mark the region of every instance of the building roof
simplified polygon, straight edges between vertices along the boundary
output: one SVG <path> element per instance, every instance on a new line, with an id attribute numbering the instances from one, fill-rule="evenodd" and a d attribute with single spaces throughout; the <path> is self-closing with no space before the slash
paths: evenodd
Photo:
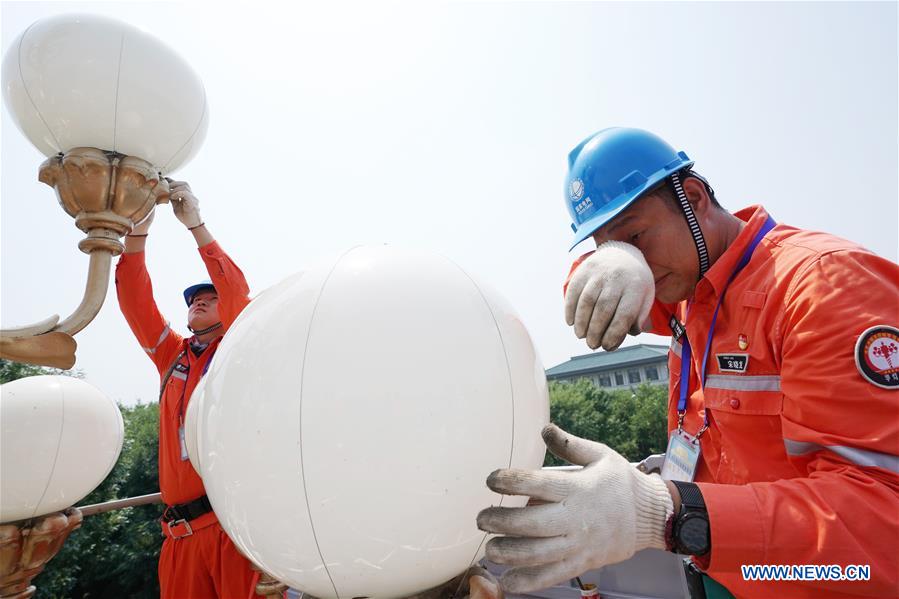
<path id="1" fill-rule="evenodd" d="M 553 378 L 580 373 L 605 370 L 667 359 L 668 346 L 662 345 L 639 344 L 625 347 L 609 352 L 602 350 L 579 356 L 573 356 L 570 360 L 548 369 L 546 373 L 547 377 Z"/>

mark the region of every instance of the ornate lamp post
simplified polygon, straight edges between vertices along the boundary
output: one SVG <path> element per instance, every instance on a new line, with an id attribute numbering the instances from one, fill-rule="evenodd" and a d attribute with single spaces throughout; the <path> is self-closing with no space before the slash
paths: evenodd
<path id="1" fill-rule="evenodd" d="M 87 234 L 77 247 L 90 256 L 87 281 L 82 301 L 72 314 L 61 321 L 57 314 L 34 324 L 0 330 L 0 358 L 67 369 L 75 365 L 75 334 L 87 326 L 99 312 L 107 293 L 112 258 L 124 250 L 121 238 L 149 214 L 155 205 L 169 200 L 169 187 L 164 175 L 187 163 L 203 143 L 207 126 L 206 98 L 202 83 L 187 63 L 161 42 L 130 25 L 99 16 L 71 14 L 47 18 L 34 23 L 11 44 L 2 62 L 4 102 L 18 128 L 47 159 L 39 168 L 39 180 L 53 188 L 64 211 L 75 220 L 75 225 Z M 69 534 L 80 525 L 83 513 L 76 508 L 0 524 L 0 596 L 22 599 L 35 593 L 30 581 L 59 550 Z M 165 74 L 165 86 L 158 74 Z"/>
<path id="2" fill-rule="evenodd" d="M 58 314 L 32 325 L 0 330 L 0 356 L 7 359 L 67 369 L 74 365 L 76 344 L 72 336 L 87 326 L 99 312 L 107 293 L 112 257 L 122 253 L 123 245 L 120 239 L 148 214 L 156 204 L 168 201 L 168 183 L 150 163 L 141 159 L 83 146 L 50 158 L 40 166 L 39 180 L 55 189 L 61 206 L 75 221 L 76 226 L 88 235 L 77 246 L 90 257 L 87 283 L 83 299 L 74 312 L 60 323 Z"/>
<path id="3" fill-rule="evenodd" d="M 72 336 L 89 324 L 99 311 L 107 292 L 112 257 L 124 251 L 120 238 L 147 216 L 156 204 L 168 201 L 169 187 L 163 176 L 186 163 L 198 150 L 205 136 L 208 117 L 205 92 L 201 81 L 186 62 L 160 41 L 129 25 L 103 17 L 76 14 L 53 17 L 34 23 L 14 41 L 4 58 L 2 79 L 5 103 L 18 127 L 37 149 L 49 157 L 39 169 L 39 180 L 54 188 L 61 206 L 87 236 L 78 247 L 91 257 L 83 300 L 71 315 L 61 321 L 57 314 L 37 323 L 0 330 L 0 358 L 63 368 L 74 366 L 76 344 Z M 165 73 L 166 85 L 160 85 L 158 73 Z"/>

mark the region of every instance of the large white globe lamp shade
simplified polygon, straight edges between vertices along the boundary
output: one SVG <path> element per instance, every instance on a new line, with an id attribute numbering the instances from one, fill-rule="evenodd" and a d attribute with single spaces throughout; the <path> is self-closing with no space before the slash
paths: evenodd
<path id="1" fill-rule="evenodd" d="M 0 480 L 0 522 L 9 522 L 40 516 L 70 507 L 94 490 L 107 476 L 117 461 L 123 442 L 123 423 L 120 411 L 114 402 L 95 387 L 81 380 L 64 376 L 34 376 L 2 384 L 0 403 L 0 461 L 2 476 Z"/>
<path id="2" fill-rule="evenodd" d="M 525 327 L 508 304 L 497 294 L 441 255 L 386 246 L 358 247 L 262 292 L 244 311 L 225 336 L 195 400 L 196 442 L 189 442 L 212 504 L 227 533 L 246 556 L 278 579 L 317 597 L 402 597 L 431 588 L 459 574 L 483 555 L 485 534 L 476 528 L 476 513 L 490 505 L 524 506 L 526 499 L 495 495 L 484 485 L 488 473 L 502 467 L 540 468 L 545 450 L 539 433 L 549 418 L 545 373 Z"/>
<path id="3" fill-rule="evenodd" d="M 106 17 L 84 14 L 66 14 L 38 20 L 22 33 L 7 50 L 2 64 L 2 80 L 4 99 L 16 125 L 39 151 L 48 157 L 79 147 L 91 147 L 137 157 L 149 162 L 164 174 L 175 170 L 190 160 L 201 146 L 206 134 L 208 114 L 204 88 L 198 76 L 184 60 L 162 42 L 131 25 Z"/>

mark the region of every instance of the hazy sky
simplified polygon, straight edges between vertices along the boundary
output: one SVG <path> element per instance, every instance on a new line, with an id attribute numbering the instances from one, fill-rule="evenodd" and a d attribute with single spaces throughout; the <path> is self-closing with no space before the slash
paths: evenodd
<path id="1" fill-rule="evenodd" d="M 896 261 L 899 218 L 897 183 L 897 3 L 879 3 L 338 3 L 254 4 L 34 3 L 2 2 L 2 47 L 4 54 L 15 37 L 36 19 L 66 12 L 101 13 L 143 27 L 177 50 L 203 78 L 211 107 L 208 137 L 198 156 L 174 176 L 191 182 L 210 230 L 245 272 L 255 294 L 319 258 L 360 243 L 387 242 L 436 250 L 492 284 L 520 311 L 547 368 L 589 350 L 564 323 L 560 286 L 571 260 L 588 246 L 567 252 L 571 232 L 562 192 L 566 155 L 584 136 L 615 124 L 650 129 L 690 155 L 728 209 L 762 202 L 779 222 L 840 234 Z M 56 313 L 66 318 L 80 302 L 89 258 L 76 248 L 83 235 L 60 208 L 51 189 L 36 180 L 42 157 L 18 132 L 4 106 L 2 114 L 2 326 L 30 324 Z M 132 336 L 118 310 L 112 285 L 102 312 L 86 330 L 78 334 L 78 363 L 88 380 L 121 402 L 157 399 L 158 376 Z M 160 308 L 183 333 L 186 315 L 180 290 L 205 276 L 195 245 L 165 205 L 161 207 L 148 244 L 148 262 Z M 146 75 L 165 87 L 165 72 Z M 641 336 L 643 342 L 666 342 L 659 337 Z"/>

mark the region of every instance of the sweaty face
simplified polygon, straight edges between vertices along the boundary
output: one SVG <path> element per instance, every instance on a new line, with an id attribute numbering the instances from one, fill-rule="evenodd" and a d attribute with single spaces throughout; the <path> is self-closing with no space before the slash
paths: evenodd
<path id="1" fill-rule="evenodd" d="M 634 245 L 641 250 L 653 274 L 656 288 L 656 298 L 665 303 L 679 302 L 691 296 L 699 277 L 699 268 L 696 248 L 685 219 L 677 206 L 660 194 L 650 194 L 634 203 L 610 222 L 594 233 L 593 237 L 597 245 L 609 240 L 623 241 Z"/>
<path id="2" fill-rule="evenodd" d="M 218 297 L 216 292 L 212 290 L 204 290 L 197 293 L 193 298 L 188 311 L 188 323 L 193 330 L 201 330 L 212 326 L 220 321 L 217 308 L 218 304 Z"/>

